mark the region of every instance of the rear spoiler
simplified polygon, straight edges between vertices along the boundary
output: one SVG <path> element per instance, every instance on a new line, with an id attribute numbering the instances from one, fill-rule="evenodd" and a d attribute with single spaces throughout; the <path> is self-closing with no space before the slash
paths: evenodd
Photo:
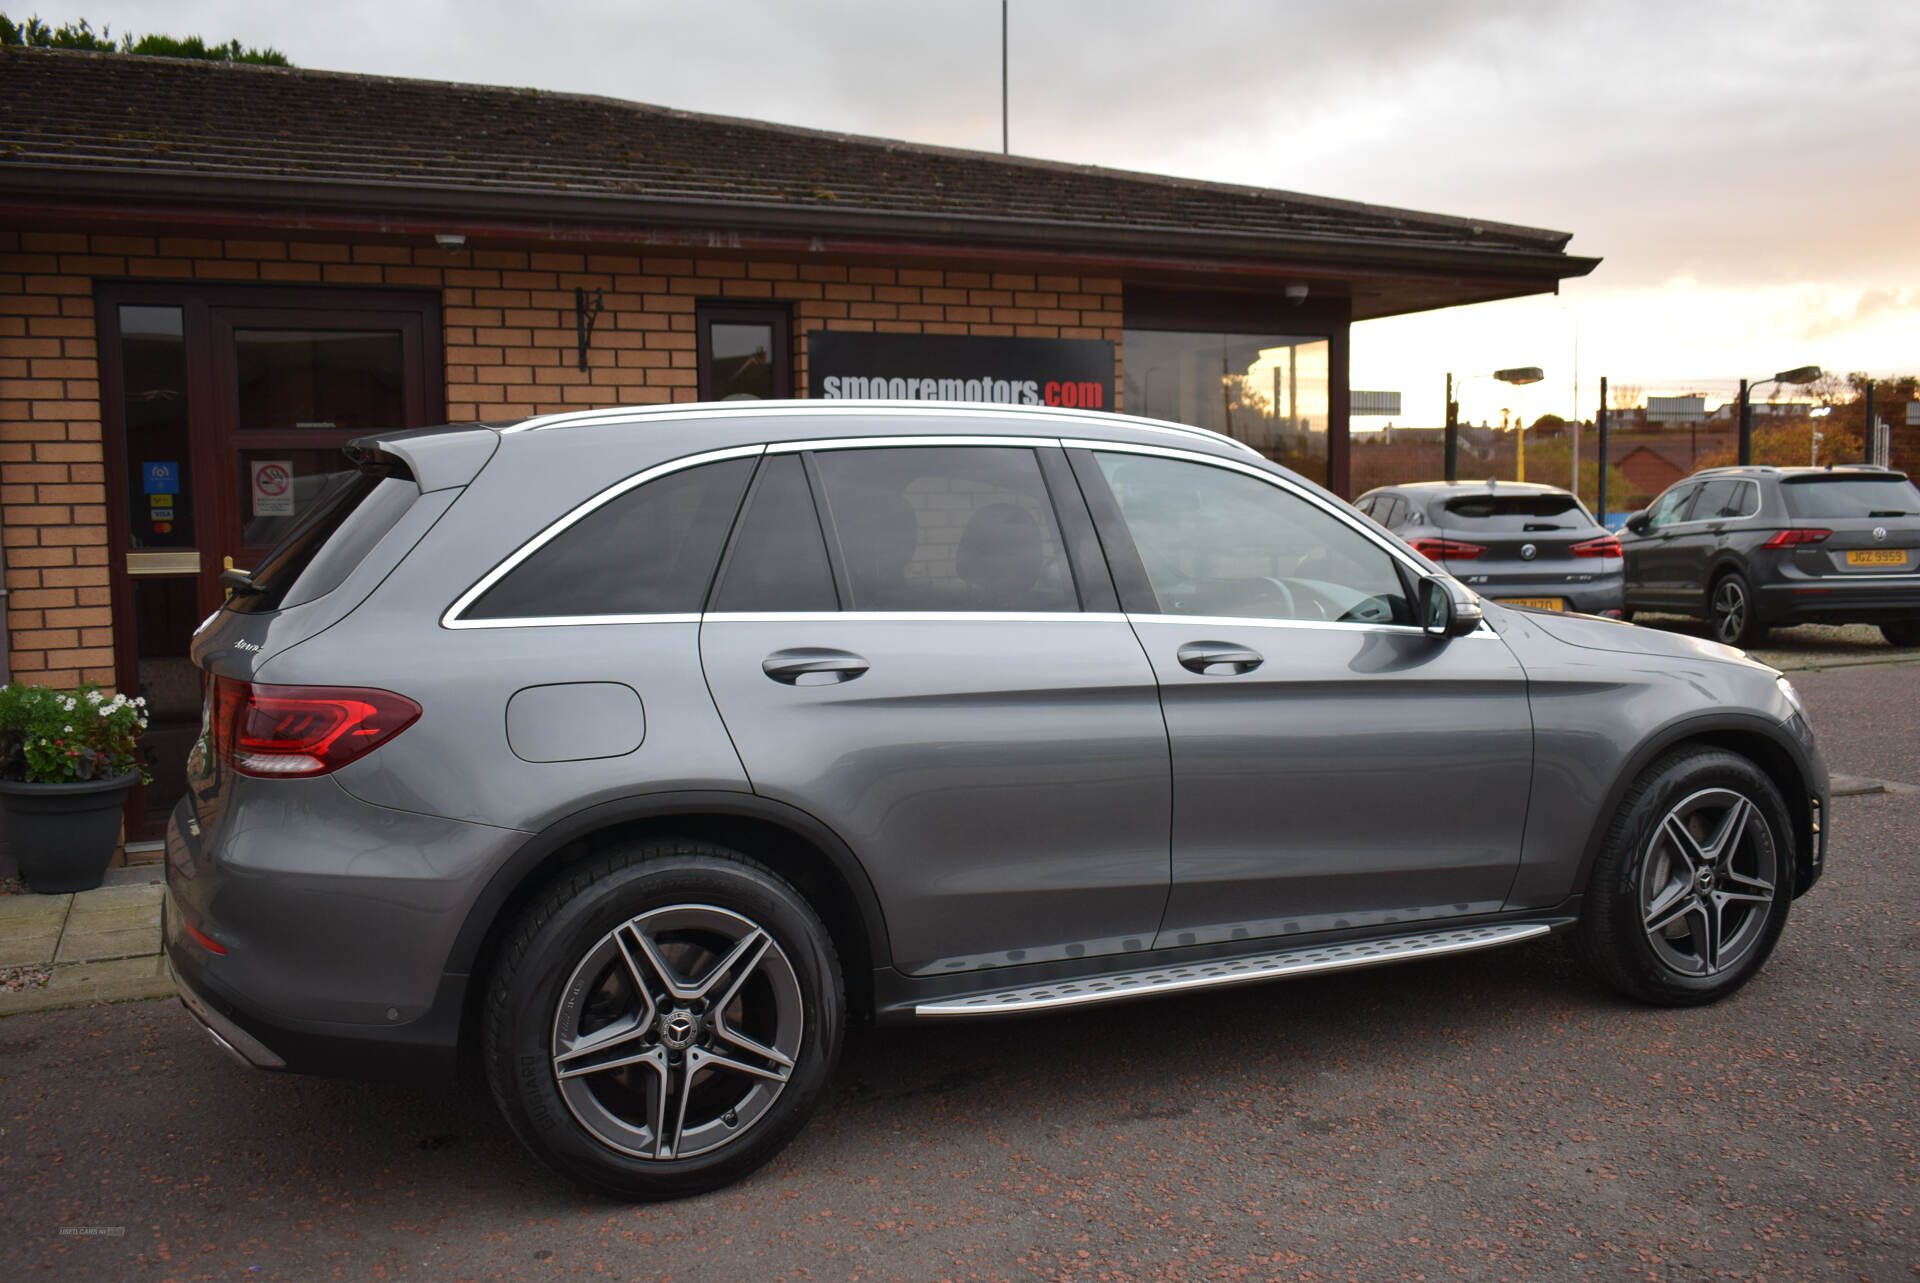
<path id="1" fill-rule="evenodd" d="M 499 447 L 499 433 L 491 428 L 469 424 L 390 432 L 356 439 L 346 446 L 346 454 L 363 472 L 415 480 L 423 493 L 463 486 L 471 482 Z"/>

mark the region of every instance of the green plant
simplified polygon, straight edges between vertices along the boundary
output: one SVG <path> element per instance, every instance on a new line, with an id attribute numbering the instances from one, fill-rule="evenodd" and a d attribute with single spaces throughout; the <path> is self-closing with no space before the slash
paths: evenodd
<path id="1" fill-rule="evenodd" d="M 140 770 L 142 780 L 148 779 L 138 760 L 137 745 L 148 723 L 145 700 L 117 694 L 109 696 L 92 684 L 69 690 L 12 684 L 0 688 L 0 778 L 37 783 L 67 783 L 109 778 Z"/>

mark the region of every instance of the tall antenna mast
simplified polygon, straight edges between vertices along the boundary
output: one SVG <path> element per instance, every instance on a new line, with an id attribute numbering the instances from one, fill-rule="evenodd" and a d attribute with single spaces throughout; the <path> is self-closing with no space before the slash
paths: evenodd
<path id="1" fill-rule="evenodd" d="M 1008 137 L 1008 0 L 1002 0 L 1002 105 L 1003 127 L 1002 150 L 1003 154 L 1009 154 Z"/>

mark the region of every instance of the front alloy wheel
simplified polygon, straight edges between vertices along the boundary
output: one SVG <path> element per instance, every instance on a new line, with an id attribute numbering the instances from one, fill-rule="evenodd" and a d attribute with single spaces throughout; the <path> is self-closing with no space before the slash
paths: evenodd
<path id="1" fill-rule="evenodd" d="M 1686 1006 L 1714 1001 L 1734 992 L 1758 971 L 1778 940 L 1789 912 L 1795 871 L 1791 820 L 1777 785 L 1749 759 L 1720 749 L 1687 745 L 1656 762 L 1629 789 L 1596 859 L 1573 938 L 1579 954 L 1599 979 L 1629 996 L 1657 1005 Z"/>
<path id="2" fill-rule="evenodd" d="M 1693 793 L 1669 810 L 1657 828 L 1640 867 L 1639 908 L 1648 943 L 1667 966 L 1677 974 L 1704 978 L 1738 968 L 1761 941 L 1781 882 L 1777 847 L 1760 833 L 1754 803 L 1732 789 L 1714 788 Z"/>

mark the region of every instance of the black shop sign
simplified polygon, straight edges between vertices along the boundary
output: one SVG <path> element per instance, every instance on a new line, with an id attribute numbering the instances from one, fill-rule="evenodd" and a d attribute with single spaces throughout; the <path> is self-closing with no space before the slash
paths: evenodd
<path id="1" fill-rule="evenodd" d="M 1113 409 L 1115 347 L 1106 340 L 865 333 L 815 330 L 808 334 L 809 381 L 815 397 L 827 399 L 873 399 L 976 402 Z"/>

